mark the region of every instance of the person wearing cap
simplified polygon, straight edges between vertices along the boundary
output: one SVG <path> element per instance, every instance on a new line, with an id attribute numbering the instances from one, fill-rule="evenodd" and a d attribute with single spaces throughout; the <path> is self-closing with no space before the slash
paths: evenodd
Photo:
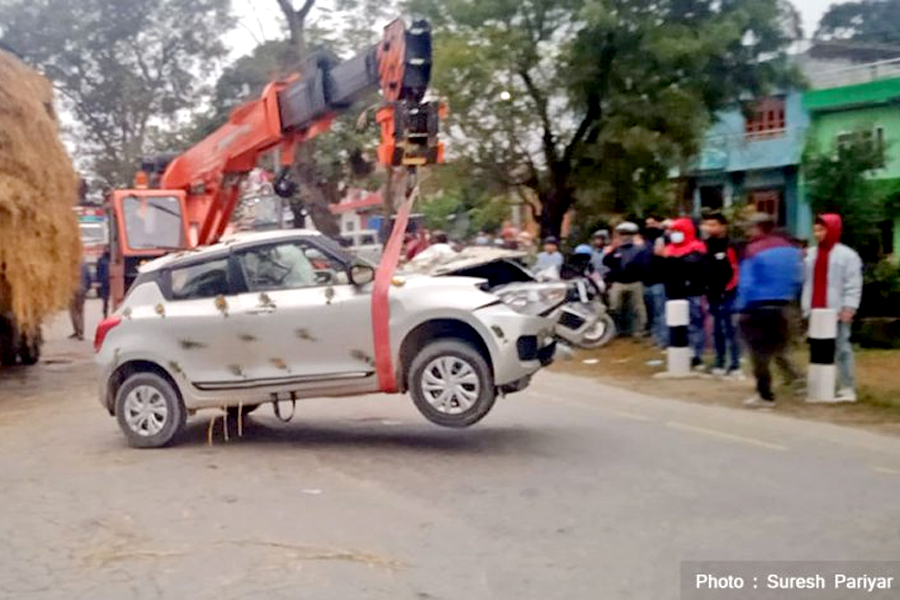
<path id="1" fill-rule="evenodd" d="M 549 236 L 544 240 L 543 251 L 538 254 L 534 269 L 539 273 L 544 271 L 553 270 L 559 275 L 564 263 L 564 257 L 559 251 L 559 239 L 553 236 Z"/>
<path id="2" fill-rule="evenodd" d="M 594 232 L 591 241 L 592 252 L 591 263 L 594 273 L 601 279 L 605 281 L 609 270 L 604 263 L 604 259 L 606 254 L 606 250 L 610 243 L 610 235 L 608 230 L 602 229 Z"/>
<path id="3" fill-rule="evenodd" d="M 815 219 L 814 234 L 818 245 L 808 251 L 805 268 L 805 281 L 802 296 L 802 305 L 805 316 L 809 316 L 812 309 L 821 308 L 835 309 L 838 316 L 835 361 L 838 367 L 838 387 L 836 400 L 856 402 L 855 367 L 851 336 L 852 323 L 861 302 L 863 285 L 862 262 L 858 253 L 840 242 L 843 227 L 841 217 L 836 214 L 824 214 Z"/>
<path id="4" fill-rule="evenodd" d="M 740 324 L 743 338 L 749 349 L 756 381 L 757 395 L 744 403 L 749 408 L 770 408 L 776 405 L 772 384 L 770 364 L 773 360 L 784 373 L 789 383 L 799 380 L 799 375 L 788 356 L 790 333 L 790 307 L 799 295 L 803 282 L 803 260 L 801 250 L 784 237 L 775 234 L 775 219 L 767 213 L 758 213 L 751 218 L 750 241 L 740 266 L 737 305 L 741 313 Z"/>
<path id="5" fill-rule="evenodd" d="M 619 321 L 620 331 L 627 331 L 626 324 L 630 324 L 633 336 L 642 336 L 646 328 L 647 320 L 643 283 L 650 257 L 645 247 L 636 241 L 640 228 L 633 222 L 623 222 L 616 227 L 613 242 L 603 261 L 608 270 L 607 280 L 610 284 L 610 309 Z"/>

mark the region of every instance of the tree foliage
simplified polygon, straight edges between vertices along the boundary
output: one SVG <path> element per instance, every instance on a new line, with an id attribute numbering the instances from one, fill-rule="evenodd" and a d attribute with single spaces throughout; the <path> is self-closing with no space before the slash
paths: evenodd
<path id="1" fill-rule="evenodd" d="M 156 130 L 164 129 L 193 110 L 205 95 L 204 76 L 225 54 L 220 35 L 232 25 L 229 0 L 8 0 L 0 4 L 3 42 L 50 78 L 61 96 L 64 108 L 72 113 L 77 121 L 78 156 L 88 158 L 90 171 L 105 185 L 114 186 L 129 183 Z"/>
<path id="2" fill-rule="evenodd" d="M 698 148 L 699 136 L 712 113 L 745 94 L 756 94 L 794 80 L 785 58 L 786 45 L 799 34 L 797 14 L 790 5 L 778 0 L 482 0 L 410 0 L 411 7 L 429 16 L 436 25 L 435 85 L 451 101 L 450 156 L 467 156 L 478 168 L 478 174 L 512 188 L 527 186 L 540 198 L 542 233 L 558 235 L 564 214 L 579 200 L 606 201 L 615 206 L 640 211 L 642 198 L 665 182 L 671 167 L 684 163 Z"/>
<path id="3" fill-rule="evenodd" d="M 847 137 L 842 143 L 824 151 L 811 145 L 804 154 L 803 167 L 807 189 L 806 195 L 814 214 L 832 212 L 841 215 L 844 223 L 844 242 L 857 250 L 868 263 L 874 261 L 881 252 L 879 225 L 886 220 L 897 217 L 897 201 L 900 191 L 895 186 L 873 179 L 873 175 L 884 165 L 885 149 L 874 143 L 870 131 L 866 130 Z"/>
<path id="4" fill-rule="evenodd" d="M 900 43 L 900 3 L 896 0 L 861 0 L 852 2 L 846 2 L 832 5 L 821 20 L 815 38 L 822 40 L 850 40 L 854 41 L 887 44 Z"/>

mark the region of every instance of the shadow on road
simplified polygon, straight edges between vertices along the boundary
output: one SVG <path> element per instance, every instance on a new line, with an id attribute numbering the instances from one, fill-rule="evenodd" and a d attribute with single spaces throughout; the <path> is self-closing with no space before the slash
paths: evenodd
<path id="1" fill-rule="evenodd" d="M 213 447 L 225 445 L 263 447 L 270 451 L 276 446 L 292 451 L 299 449 L 334 450 L 351 453 L 372 451 L 405 453 L 410 450 L 432 454 L 531 454 L 556 438 L 550 431 L 534 429 L 483 425 L 466 430 L 449 430 L 427 425 L 416 425 L 376 420 L 352 420 L 280 423 L 271 418 L 250 416 L 246 419 L 242 438 L 237 437 L 236 423 L 229 421 L 229 442 L 224 441 L 221 417 L 216 420 L 213 438 Z M 190 447 L 207 446 L 209 420 L 198 417 L 191 420 L 175 441 L 176 447 Z"/>

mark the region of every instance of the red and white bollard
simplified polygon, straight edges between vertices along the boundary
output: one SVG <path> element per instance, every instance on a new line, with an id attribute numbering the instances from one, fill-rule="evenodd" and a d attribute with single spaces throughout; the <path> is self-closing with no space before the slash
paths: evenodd
<path id="1" fill-rule="evenodd" d="M 835 355 L 837 331 L 837 312 L 833 309 L 816 308 L 811 311 L 809 326 L 810 362 L 808 372 L 808 402 L 835 402 L 835 390 L 836 378 Z"/>

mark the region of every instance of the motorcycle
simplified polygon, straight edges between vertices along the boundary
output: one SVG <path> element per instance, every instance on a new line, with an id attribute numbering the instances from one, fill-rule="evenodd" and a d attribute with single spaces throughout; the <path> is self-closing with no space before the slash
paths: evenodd
<path id="1" fill-rule="evenodd" d="M 499 296 L 506 303 L 523 312 L 547 317 L 555 322 L 555 337 L 566 345 L 584 349 L 597 349 L 609 343 L 616 335 L 616 327 L 603 298 L 602 283 L 585 274 L 585 269 L 574 260 L 567 264 L 562 273 L 533 273 L 520 262 L 525 254 L 517 251 L 472 248 L 464 250 L 452 260 L 429 269 L 430 274 L 474 277 L 486 280 L 485 289 Z"/>

